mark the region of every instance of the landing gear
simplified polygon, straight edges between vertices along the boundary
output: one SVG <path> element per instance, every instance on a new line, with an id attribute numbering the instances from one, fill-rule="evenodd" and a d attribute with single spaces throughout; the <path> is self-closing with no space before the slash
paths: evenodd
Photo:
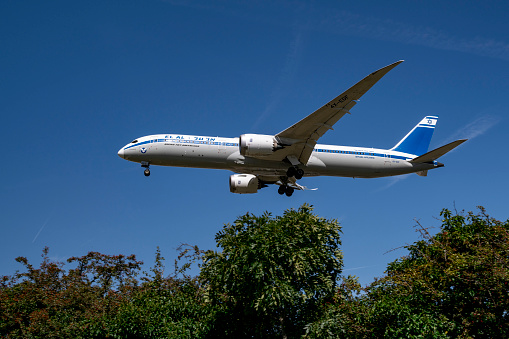
<path id="1" fill-rule="evenodd" d="M 293 167 L 288 168 L 287 173 L 286 173 L 288 177 L 295 177 L 295 179 L 300 180 L 304 175 L 304 171 L 301 169 L 297 167 L 291 166 Z"/>
<path id="2" fill-rule="evenodd" d="M 296 175 L 297 171 L 298 170 L 294 167 L 290 167 L 289 169 L 288 167 L 287 173 L 286 173 L 288 177 L 292 177 Z"/>
<path id="3" fill-rule="evenodd" d="M 304 171 L 301 169 L 297 169 L 295 177 L 297 180 L 303 179 L 302 178 L 304 175 Z"/>
<path id="4" fill-rule="evenodd" d="M 278 189 L 278 193 L 281 195 L 286 194 L 286 196 L 290 197 L 294 192 L 294 188 L 290 187 L 286 185 L 280 185 Z"/>
<path id="5" fill-rule="evenodd" d="M 293 193 L 294 192 L 294 188 L 286 186 L 286 188 L 285 192 L 286 196 L 290 197 Z"/>
<path id="6" fill-rule="evenodd" d="M 149 163 L 147 162 L 141 162 L 141 167 L 145 167 L 144 174 L 146 177 L 150 176 L 150 174 Z"/>
<path id="7" fill-rule="evenodd" d="M 295 189 L 294 188 L 289 186 L 288 184 L 297 185 L 298 188 L 300 186 L 296 184 L 295 180 L 297 180 L 301 179 L 304 175 L 304 170 L 298 168 L 296 164 L 295 166 L 289 167 L 286 173 L 286 176 L 281 176 L 280 178 L 280 182 L 282 183 L 278 189 L 278 193 L 281 195 L 285 194 L 285 195 L 289 197 L 293 195 Z M 296 179 L 291 179 L 293 177 Z"/>

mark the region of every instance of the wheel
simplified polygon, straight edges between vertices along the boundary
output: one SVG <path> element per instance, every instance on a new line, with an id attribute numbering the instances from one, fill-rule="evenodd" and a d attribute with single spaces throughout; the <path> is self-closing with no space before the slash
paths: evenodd
<path id="1" fill-rule="evenodd" d="M 150 171 L 148 168 L 144 170 L 144 174 L 146 177 L 150 176 Z"/>
<path id="2" fill-rule="evenodd" d="M 296 171 L 295 178 L 298 180 L 302 179 L 302 178 L 304 175 L 304 171 L 301 169 L 297 169 Z"/>
<path id="3" fill-rule="evenodd" d="M 285 194 L 286 190 L 285 186 L 284 185 L 280 185 L 282 186 L 279 186 L 278 191 L 279 194 L 281 195 Z"/>
<path id="4" fill-rule="evenodd" d="M 293 192 L 294 192 L 294 188 L 290 187 L 287 186 L 286 189 L 285 193 L 288 197 L 292 196 Z"/>
<path id="5" fill-rule="evenodd" d="M 297 171 L 295 167 L 290 167 L 287 171 L 287 175 L 288 177 L 292 177 L 295 176 Z"/>

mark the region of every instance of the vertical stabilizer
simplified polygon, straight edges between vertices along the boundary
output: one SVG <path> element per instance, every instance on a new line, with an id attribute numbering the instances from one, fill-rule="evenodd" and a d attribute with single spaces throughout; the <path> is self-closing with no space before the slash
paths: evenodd
<path id="1" fill-rule="evenodd" d="M 400 141 L 390 150 L 395 151 L 417 155 L 419 156 L 427 152 L 438 118 L 437 116 L 426 116 Z"/>

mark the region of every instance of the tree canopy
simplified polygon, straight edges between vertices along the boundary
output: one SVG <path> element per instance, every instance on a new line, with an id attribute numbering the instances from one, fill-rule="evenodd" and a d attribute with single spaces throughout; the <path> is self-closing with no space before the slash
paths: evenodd
<path id="1" fill-rule="evenodd" d="M 231 337 L 244 337 L 248 336 L 261 337 L 287 336 L 295 337 L 303 333 L 304 326 L 316 317 L 322 304 L 331 301 L 337 288 L 337 283 L 342 267 L 342 254 L 339 248 L 341 229 L 337 221 L 324 219 L 313 214 L 310 206 L 304 205 L 298 210 L 286 210 L 282 216 L 272 217 L 268 212 L 259 217 L 249 214 L 240 217 L 232 224 L 226 224 L 216 237 L 216 241 L 222 252 L 207 252 L 200 276 L 207 289 L 207 296 L 214 305 L 222 305 L 225 309 L 221 323 L 224 329 Z"/>
<path id="2" fill-rule="evenodd" d="M 454 214 L 445 208 L 441 213 L 442 224 L 438 233 L 433 236 L 425 228 L 418 224 L 422 239 L 407 247 L 409 254 L 389 264 L 386 276 L 370 286 L 368 297 L 374 334 L 381 336 L 419 336 L 425 333 L 429 336 L 440 337 L 483 337 L 500 338 L 509 336 L 509 221 L 501 222 L 488 216 L 482 206 L 477 214 L 470 212 L 465 216 L 461 213 Z"/>
<path id="3" fill-rule="evenodd" d="M 0 284 L 0 336 L 12 338 L 213 338 L 217 337 L 290 338 L 444 338 L 509 337 L 508 313 L 509 299 L 509 221 L 503 222 L 490 218 L 482 207 L 478 213 L 453 213 L 445 208 L 441 213 L 441 226 L 435 235 L 418 222 L 417 229 L 422 238 L 406 247 L 408 254 L 389 264 L 384 276 L 363 289 L 355 277 L 342 276 L 341 228 L 336 220 L 327 220 L 313 214 L 311 205 L 303 205 L 297 210 L 291 209 L 276 217 L 268 213 L 257 216 L 248 213 L 225 225 L 216 235 L 217 251 L 203 251 L 195 246 L 182 246 L 173 274 L 165 272 L 164 259 L 157 248 L 154 266 L 147 272 L 141 272 L 142 264 L 135 256 L 112 255 L 90 252 L 86 256 L 69 258 L 66 263 L 52 262 L 48 256 L 48 248 L 43 249 L 41 266 L 36 268 L 23 257 L 16 258 L 25 271 L 2 277 Z M 190 276 L 188 269 L 192 262 L 199 264 L 200 272 L 197 276 Z"/>

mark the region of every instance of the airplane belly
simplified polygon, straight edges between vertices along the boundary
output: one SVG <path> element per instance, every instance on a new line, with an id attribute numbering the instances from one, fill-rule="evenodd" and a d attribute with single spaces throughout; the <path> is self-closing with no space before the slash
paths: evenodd
<path id="1" fill-rule="evenodd" d="M 369 178 L 382 177 L 415 172 L 414 166 L 406 161 L 368 155 L 352 155 L 330 154 L 324 154 L 319 156 L 315 156 L 311 158 L 307 165 L 306 174 L 311 175 L 320 175 L 346 177 Z"/>
<path id="2" fill-rule="evenodd" d="M 343 177 L 374 177 L 376 173 L 383 163 L 374 157 L 370 157 L 349 155 L 328 154 L 312 157 L 308 163 L 306 173 L 316 173 L 316 175 L 336 176 Z"/>
<path id="3" fill-rule="evenodd" d="M 217 146 L 203 145 L 169 144 L 167 145 L 155 147 L 147 151 L 148 157 L 147 161 L 151 164 L 165 166 L 187 167 L 217 169 L 230 169 L 231 165 L 227 160 L 229 154 L 228 150 L 219 152 Z"/>

